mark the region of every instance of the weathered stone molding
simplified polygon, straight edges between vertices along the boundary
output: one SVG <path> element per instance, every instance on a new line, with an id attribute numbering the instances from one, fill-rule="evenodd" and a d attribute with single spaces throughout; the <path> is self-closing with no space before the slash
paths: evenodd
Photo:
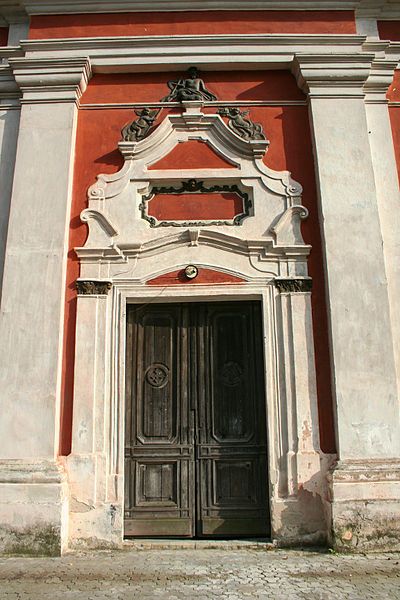
<path id="1" fill-rule="evenodd" d="M 91 68 L 89 58 L 83 57 L 39 58 L 16 57 L 8 59 L 17 85 L 22 92 L 23 96 L 21 100 L 21 104 L 46 103 L 77 102 L 85 90 L 91 75 Z"/>
<path id="2" fill-rule="evenodd" d="M 288 279 L 280 278 L 275 278 L 274 281 L 275 286 L 280 293 L 292 293 L 307 292 L 311 292 L 312 288 L 312 278 L 286 278 Z"/>
<path id="3" fill-rule="evenodd" d="M 32 460 L 16 459 L 12 460 L 8 459 L 0 459 L 0 484 L 15 484 L 26 483 L 37 484 L 62 483 L 65 479 L 65 473 L 61 465 L 54 461 L 37 459 L 38 460 Z"/>
<path id="4" fill-rule="evenodd" d="M 299 86 L 305 93 L 312 97 L 336 98 L 347 97 L 360 98 L 364 96 L 363 86 L 369 75 L 372 62 L 375 57 L 374 53 L 360 53 L 349 54 L 305 54 L 297 55 L 294 60 L 292 70 Z"/>
<path id="5" fill-rule="evenodd" d="M 112 283 L 109 281 L 83 280 L 76 280 L 76 288 L 79 295 L 107 295 L 109 291 L 112 287 Z"/>
<path id="6" fill-rule="evenodd" d="M 20 15 L 24 13 L 29 15 L 40 14 L 54 14 L 92 12 L 97 13 L 112 12 L 149 11 L 149 4 L 142 0 L 137 0 L 133 4 L 132 0 L 119 0 L 115 3 L 108 0 L 69 0 L 61 4 L 56 0 L 8 0 L 6 7 L 2 9 L 0 14 L 10 19 L 13 14 Z M 331 0 L 273 0 L 268 2 L 268 10 L 355 10 L 357 14 L 382 18 L 398 18 L 400 14 L 400 9 L 397 3 L 387 0 Z M 246 11 L 266 9 L 265 0 L 218 0 L 212 0 L 207 3 L 207 10 L 239 10 Z M 200 0 L 155 0 L 151 6 L 152 11 L 204 10 L 204 3 Z"/>
<path id="7" fill-rule="evenodd" d="M 373 549 L 400 550 L 400 523 L 398 517 L 400 510 L 400 459 L 352 459 L 338 461 L 330 470 L 328 477 L 332 502 L 332 544 L 341 551 L 354 552 Z"/>

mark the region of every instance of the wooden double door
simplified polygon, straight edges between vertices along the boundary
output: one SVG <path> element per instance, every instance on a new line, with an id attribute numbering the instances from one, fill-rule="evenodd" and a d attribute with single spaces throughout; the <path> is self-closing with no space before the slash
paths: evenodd
<path id="1" fill-rule="evenodd" d="M 269 515 L 267 497 L 267 453 L 261 317 L 259 303 L 255 302 L 207 303 L 130 305 L 127 313 L 125 480 L 125 536 L 229 537 L 269 535 Z"/>

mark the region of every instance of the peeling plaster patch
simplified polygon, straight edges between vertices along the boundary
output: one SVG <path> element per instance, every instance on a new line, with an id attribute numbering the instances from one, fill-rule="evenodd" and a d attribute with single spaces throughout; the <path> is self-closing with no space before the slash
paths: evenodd
<path id="1" fill-rule="evenodd" d="M 71 512 L 89 512 L 89 511 L 94 509 L 94 506 L 90 504 L 84 502 L 78 501 L 75 497 L 71 496 L 70 508 Z"/>

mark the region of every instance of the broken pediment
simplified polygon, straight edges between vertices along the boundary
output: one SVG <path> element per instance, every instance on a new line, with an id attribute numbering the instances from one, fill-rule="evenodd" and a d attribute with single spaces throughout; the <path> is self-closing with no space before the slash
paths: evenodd
<path id="1" fill-rule="evenodd" d="M 177 265 L 184 263 L 189 252 L 207 269 L 217 261 L 228 261 L 234 271 L 239 256 L 244 260 L 242 274 L 276 272 L 279 256 L 293 262 L 296 274 L 305 274 L 304 262 L 309 251 L 301 236 L 300 222 L 307 214 L 301 204 L 301 186 L 293 180 L 287 171 L 277 172 L 266 166 L 263 159 L 270 143 L 254 123 L 255 138 L 247 139 L 238 133 L 229 122 L 237 113 L 216 108 L 215 112 L 204 111 L 202 102 L 182 102 L 181 112 L 166 113 L 166 117 L 141 140 L 122 140 L 118 146 L 125 163 L 119 172 L 111 175 L 101 174 L 88 192 L 89 207 L 81 216 L 89 224 L 89 236 L 84 248 L 76 249 L 81 261 L 119 264 L 123 262 L 133 265 L 120 273 L 136 269 L 148 261 L 148 273 L 163 272 L 173 272 Z M 155 262 L 157 255 L 160 259 L 155 270 Z M 241 118 L 248 118 L 245 113 L 241 111 Z"/>

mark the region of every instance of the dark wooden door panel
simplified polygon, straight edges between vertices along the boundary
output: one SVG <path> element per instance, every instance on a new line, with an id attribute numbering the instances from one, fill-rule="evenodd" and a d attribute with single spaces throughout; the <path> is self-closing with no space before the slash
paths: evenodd
<path id="1" fill-rule="evenodd" d="M 267 503 L 265 403 L 264 398 L 261 322 L 258 303 L 223 303 L 139 306 L 129 308 L 127 323 L 127 397 L 125 501 L 125 534 L 130 535 L 223 537 L 269 534 L 269 520 Z"/>
<path id="2" fill-rule="evenodd" d="M 167 535 L 192 536 L 194 532 L 193 524 L 194 462 L 193 440 L 189 438 L 190 432 L 189 423 L 187 366 L 188 362 L 187 329 L 187 311 L 180 305 L 134 307 L 128 311 L 127 326 L 127 378 L 130 382 L 127 386 L 127 409 L 125 459 L 125 535 L 152 536 Z"/>
<path id="3" fill-rule="evenodd" d="M 198 407 L 201 430 L 196 449 L 199 487 L 197 532 L 201 536 L 214 536 L 267 535 L 268 523 L 266 469 L 266 432 L 260 311 L 257 303 L 215 303 L 206 305 L 205 325 L 198 333 L 204 336 L 204 360 L 207 366 L 204 370 L 204 387 L 207 391 L 207 399 Z"/>

